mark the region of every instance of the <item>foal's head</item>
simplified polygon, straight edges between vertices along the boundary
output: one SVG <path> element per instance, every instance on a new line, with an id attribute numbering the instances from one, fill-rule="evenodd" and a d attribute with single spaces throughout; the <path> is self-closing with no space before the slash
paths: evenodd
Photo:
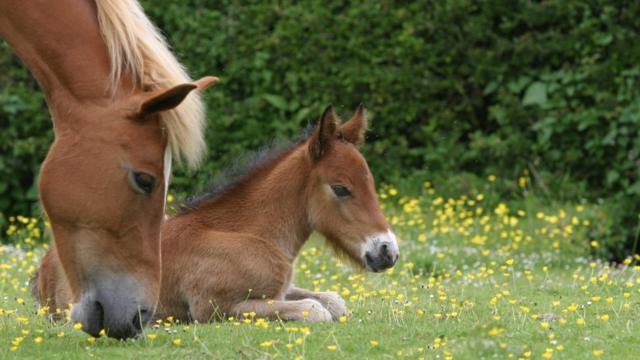
<path id="1" fill-rule="evenodd" d="M 136 93 L 103 103 L 85 102 L 78 105 L 71 103 L 69 107 L 54 114 L 56 129 L 56 140 L 42 168 L 40 184 L 40 192 L 43 204 L 51 223 L 57 251 L 73 295 L 72 321 L 81 323 L 88 333 L 96 335 L 104 328 L 111 337 L 122 338 L 136 335 L 154 312 L 159 293 L 160 271 L 160 228 L 164 215 L 164 203 L 170 171 L 171 157 L 161 114 L 178 106 L 192 90 L 212 84 L 217 79 L 209 77 L 194 83 L 187 83 L 167 89 Z"/>
<path id="2" fill-rule="evenodd" d="M 308 141 L 308 152 L 312 162 L 308 192 L 310 221 L 314 229 L 326 237 L 329 243 L 340 252 L 344 253 L 361 266 L 369 270 L 376 272 L 392 267 L 398 259 L 399 251 L 396 238 L 382 212 L 376 194 L 373 177 L 364 158 L 358 150 L 359 146 L 363 144 L 367 125 L 366 110 L 360 105 L 352 118 L 342 125 L 330 106 L 326 109 L 314 131 Z"/>

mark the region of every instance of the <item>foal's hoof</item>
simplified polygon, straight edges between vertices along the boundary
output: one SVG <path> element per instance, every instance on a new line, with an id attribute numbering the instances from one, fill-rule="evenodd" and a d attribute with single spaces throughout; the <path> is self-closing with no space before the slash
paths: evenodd
<path id="1" fill-rule="evenodd" d="M 334 321 L 338 321 L 341 316 L 347 315 L 348 312 L 345 300 L 339 295 L 335 292 L 323 292 L 319 294 L 318 299 L 322 304 L 331 314 Z"/>
<path id="2" fill-rule="evenodd" d="M 319 302 L 315 300 L 311 299 L 304 299 L 300 300 L 301 304 L 301 316 L 300 320 L 310 322 L 315 322 L 332 321 L 332 314 Z"/>

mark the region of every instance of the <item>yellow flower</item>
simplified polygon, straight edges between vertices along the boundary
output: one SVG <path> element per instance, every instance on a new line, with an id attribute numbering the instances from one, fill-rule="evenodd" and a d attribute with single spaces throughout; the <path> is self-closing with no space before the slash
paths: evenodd
<path id="1" fill-rule="evenodd" d="M 541 322 L 540 325 L 541 328 L 545 330 L 550 328 L 550 324 L 547 322 Z"/>
<path id="2" fill-rule="evenodd" d="M 373 347 L 375 347 L 379 345 L 379 342 L 375 340 L 370 340 L 370 345 Z"/>
<path id="3" fill-rule="evenodd" d="M 82 328 L 82 324 L 80 323 L 75 323 L 73 326 L 73 328 L 77 330 L 81 330 Z"/>
<path id="4" fill-rule="evenodd" d="M 174 346 L 180 346 L 182 342 L 183 341 L 179 338 L 175 339 L 172 342 Z"/>
<path id="5" fill-rule="evenodd" d="M 521 188 L 525 188 L 527 184 L 527 179 L 524 177 L 520 177 L 518 180 L 518 184 Z"/>
<path id="6" fill-rule="evenodd" d="M 601 357 L 604 353 L 604 351 L 602 350 L 593 350 L 593 355 L 596 357 Z"/>
<path id="7" fill-rule="evenodd" d="M 43 340 L 42 337 L 39 336 L 34 339 L 35 344 L 39 344 L 42 343 Z"/>
<path id="8" fill-rule="evenodd" d="M 613 297 L 609 297 L 606 299 L 606 303 L 608 304 L 612 304 L 614 300 Z"/>
<path id="9" fill-rule="evenodd" d="M 506 264 L 510 266 L 514 264 L 514 259 L 508 259 L 507 261 L 506 259 Z"/>
<path id="10" fill-rule="evenodd" d="M 327 348 L 328 350 L 333 351 L 337 350 L 337 346 L 335 345 L 328 345 Z"/>
<path id="11" fill-rule="evenodd" d="M 148 339 L 152 341 L 156 339 L 157 335 L 158 334 L 153 333 L 149 333 L 147 336 Z"/>
<path id="12" fill-rule="evenodd" d="M 576 324 L 580 326 L 584 326 L 585 324 L 585 320 L 583 318 L 579 318 L 576 320 Z"/>
<path id="13" fill-rule="evenodd" d="M 340 316 L 339 318 L 339 322 L 342 323 L 346 323 L 347 321 L 347 317 L 343 315 L 344 316 Z"/>

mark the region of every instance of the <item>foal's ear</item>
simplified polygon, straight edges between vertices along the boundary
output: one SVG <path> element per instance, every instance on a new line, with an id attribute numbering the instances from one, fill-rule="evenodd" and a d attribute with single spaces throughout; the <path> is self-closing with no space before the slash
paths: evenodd
<path id="1" fill-rule="evenodd" d="M 218 78 L 210 76 L 206 76 L 194 82 L 181 84 L 167 89 L 162 89 L 150 92 L 144 97 L 135 117 L 139 119 L 144 118 L 145 116 L 160 112 L 170 110 L 178 106 L 186 97 L 190 92 L 196 89 L 201 91 L 218 82 Z"/>
<path id="2" fill-rule="evenodd" d="M 365 138 L 365 133 L 368 127 L 367 112 L 363 104 L 360 104 L 357 109 L 353 116 L 345 123 L 340 127 L 340 131 L 344 139 L 359 148 L 364 142 Z"/>
<path id="3" fill-rule="evenodd" d="M 338 119 L 331 104 L 324 111 L 316 128 L 310 138 L 309 147 L 309 151 L 310 155 L 313 160 L 319 160 L 331 147 L 336 136 Z"/>

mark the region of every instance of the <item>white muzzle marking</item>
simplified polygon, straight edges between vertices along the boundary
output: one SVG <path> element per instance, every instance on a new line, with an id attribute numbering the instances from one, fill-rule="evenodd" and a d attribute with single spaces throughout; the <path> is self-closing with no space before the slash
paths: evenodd
<path id="1" fill-rule="evenodd" d="M 366 242 L 363 244 L 361 252 L 361 257 L 369 270 L 378 271 L 388 268 L 394 265 L 399 256 L 399 249 L 396 236 L 390 229 L 386 232 L 373 234 L 366 237 Z"/>

